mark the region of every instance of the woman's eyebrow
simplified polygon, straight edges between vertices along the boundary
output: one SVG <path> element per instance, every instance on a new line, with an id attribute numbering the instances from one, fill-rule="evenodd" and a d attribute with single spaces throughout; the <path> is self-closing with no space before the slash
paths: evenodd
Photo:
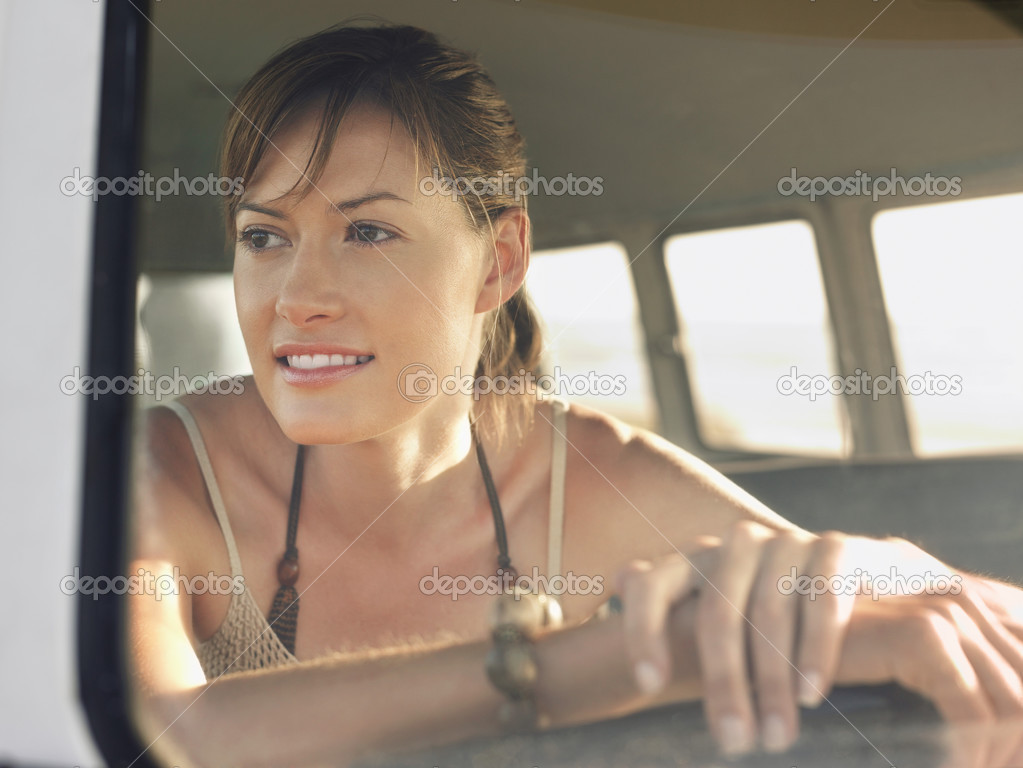
<path id="1" fill-rule="evenodd" d="M 276 218 L 280 219 L 284 219 L 287 217 L 283 213 L 275 209 L 264 206 L 256 203 L 248 202 L 240 202 L 237 207 L 238 211 L 246 210 Z"/>
<path id="2" fill-rule="evenodd" d="M 371 193 L 346 201 L 338 202 L 331 206 L 331 211 L 343 214 L 366 204 L 380 200 L 392 200 L 406 203 L 411 205 L 410 201 L 395 194 L 387 191 L 381 191 L 379 192 Z"/>
<path id="3" fill-rule="evenodd" d="M 411 205 L 410 201 L 395 194 L 387 191 L 381 191 L 364 195 L 350 200 L 335 203 L 328 207 L 328 212 L 344 214 L 363 205 L 380 200 L 391 200 L 405 203 Z M 246 210 L 280 219 L 286 219 L 287 215 L 278 210 L 253 202 L 240 202 L 237 208 L 238 211 Z"/>

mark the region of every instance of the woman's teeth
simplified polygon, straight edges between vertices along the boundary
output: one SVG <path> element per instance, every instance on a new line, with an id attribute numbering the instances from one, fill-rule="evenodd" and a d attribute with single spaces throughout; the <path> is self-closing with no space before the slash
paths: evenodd
<path id="1" fill-rule="evenodd" d="M 360 356 L 333 354 L 318 354 L 314 355 L 303 355 L 287 356 L 287 361 L 289 366 L 302 369 L 314 369 L 318 368 L 361 364 L 369 361 L 373 357 L 369 355 Z"/>

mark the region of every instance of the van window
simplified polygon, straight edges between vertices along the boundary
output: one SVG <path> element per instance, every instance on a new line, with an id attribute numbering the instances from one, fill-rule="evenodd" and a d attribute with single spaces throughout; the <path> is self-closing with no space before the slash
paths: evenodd
<path id="1" fill-rule="evenodd" d="M 1023 447 L 1023 398 L 1019 397 L 1023 374 L 1023 194 L 1012 194 L 883 211 L 874 217 L 872 230 L 879 271 L 901 372 L 925 390 L 905 399 L 915 453 L 926 455 L 1013 449 Z"/>
<path id="2" fill-rule="evenodd" d="M 805 220 L 779 222 L 677 235 L 665 240 L 664 256 L 679 319 L 680 338 L 690 377 L 697 422 L 703 442 L 717 449 L 833 455 L 846 455 L 851 448 L 844 436 L 844 409 L 841 396 L 801 394 L 785 384 L 789 377 L 833 376 L 836 372 L 834 344 L 813 230 Z"/>
<path id="3" fill-rule="evenodd" d="M 629 268 L 628 254 L 619 242 L 607 242 L 578 247 L 541 251 L 533 253 L 527 280 L 527 290 L 537 307 L 546 331 L 543 371 L 556 379 L 560 396 L 607 412 L 631 424 L 656 431 L 658 418 L 649 372 L 636 292 Z"/>

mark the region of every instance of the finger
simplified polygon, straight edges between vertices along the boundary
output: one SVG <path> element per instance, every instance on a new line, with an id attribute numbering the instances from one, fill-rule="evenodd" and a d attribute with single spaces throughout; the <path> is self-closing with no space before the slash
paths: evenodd
<path id="1" fill-rule="evenodd" d="M 1006 768 L 1012 767 L 1017 768 L 1023 767 L 1023 723 L 1018 722 L 1013 724 L 999 726 L 1008 729 L 1015 735 L 1016 741 L 1015 748 L 1005 763 Z"/>
<path id="2" fill-rule="evenodd" d="M 929 698 L 946 721 L 957 722 L 990 721 L 993 717 L 993 711 L 982 689 L 979 678 L 961 644 L 957 628 L 951 620 L 937 614 L 927 612 L 913 615 L 903 625 L 902 647 L 894 672 L 894 679 L 901 684 Z"/>
<path id="3" fill-rule="evenodd" d="M 627 652 L 638 686 L 643 693 L 653 695 L 662 690 L 671 678 L 671 661 L 666 621 L 673 604 L 690 592 L 694 585 L 693 568 L 683 557 L 672 557 L 655 564 L 645 561 L 633 561 L 618 575 L 623 608 L 623 627 Z"/>
<path id="4" fill-rule="evenodd" d="M 979 690 L 980 684 L 966 653 L 960 645 L 958 631 L 950 619 L 930 611 L 920 611 L 919 606 L 868 601 L 858 603 L 847 635 L 836 679 L 845 685 L 876 684 L 893 681 L 930 699 L 944 719 L 953 725 L 944 730 L 946 754 L 940 768 L 988 768 L 989 744 L 979 726 L 990 722 L 993 710 Z"/>
<path id="5" fill-rule="evenodd" d="M 958 630 L 948 618 L 930 610 L 921 610 L 919 606 L 866 601 L 858 603 L 850 626 L 836 680 L 849 685 L 876 684 L 892 681 L 931 700 L 944 720 L 951 722 L 990 721 L 994 713 L 980 689 L 979 680 L 959 641 Z"/>
<path id="6" fill-rule="evenodd" d="M 1003 623 L 1006 628 L 1018 641 L 1023 642 L 1023 623 L 1019 623 L 1015 621 L 1007 621 Z"/>
<path id="7" fill-rule="evenodd" d="M 941 764 L 941 768 L 1023 768 L 1023 730 L 1018 723 L 1008 723 L 1004 720 L 992 723 L 961 723 L 947 728 L 944 733 L 945 758 Z"/>
<path id="8" fill-rule="evenodd" d="M 978 592 L 1008 627 L 1012 627 L 1014 632 L 1023 632 L 1023 589 L 996 580 L 975 575 L 963 575 L 962 579 L 956 579 L 961 583 L 966 582 L 972 591 Z"/>
<path id="9" fill-rule="evenodd" d="M 771 752 L 780 752 L 791 746 L 798 733 L 798 715 L 795 692 L 796 669 L 794 655 L 799 593 L 780 587 L 785 573 L 791 578 L 803 571 L 809 555 L 808 544 L 813 538 L 804 534 L 784 533 L 765 545 L 763 562 L 752 602 L 750 643 L 763 748 Z"/>
<path id="10" fill-rule="evenodd" d="M 825 585 L 823 589 L 815 589 L 801 605 L 801 627 L 799 640 L 797 689 L 800 703 L 809 707 L 818 706 L 830 691 L 835 678 L 844 637 L 851 617 L 856 596 L 857 582 L 847 575 L 851 570 L 844 546 L 845 537 L 832 533 L 825 533 L 815 543 L 813 552 L 806 566 L 812 590 L 818 583 Z"/>
<path id="11" fill-rule="evenodd" d="M 1011 664 L 999 653 L 997 649 L 964 609 L 958 605 L 952 603 L 947 610 L 947 614 L 959 631 L 960 643 L 976 673 L 982 690 L 986 695 L 996 716 L 1004 718 L 1020 717 L 1023 713 L 1023 687 L 1019 675 Z"/>
<path id="12" fill-rule="evenodd" d="M 959 592 L 953 593 L 956 604 L 963 609 L 997 651 L 1013 668 L 1017 676 L 1023 675 L 1023 642 L 1020 635 L 1013 631 L 1012 623 L 998 617 L 985 602 L 980 591 L 974 588 L 974 581 L 970 580 L 959 585 Z"/>
<path id="13" fill-rule="evenodd" d="M 747 667 L 746 640 L 747 617 L 746 612 L 754 579 L 756 575 L 767 530 L 754 524 L 740 523 L 735 528 L 727 543 L 721 549 L 721 557 L 699 599 L 697 637 L 704 688 L 704 705 L 710 728 L 722 750 L 730 755 L 749 751 L 755 743 L 756 732 Z"/>
<path id="14" fill-rule="evenodd" d="M 1017 718 L 1023 713 L 1023 685 L 1014 669 L 995 649 L 965 611 L 957 605 L 950 605 L 948 612 L 950 618 L 958 629 L 962 647 L 977 676 L 982 691 L 997 718 L 1006 718 L 995 720 L 992 726 L 982 729 L 985 746 L 984 767 L 1005 766 L 1018 745 L 1018 735 L 1015 730 L 997 726 L 1005 723 L 1007 718 Z"/>
<path id="15" fill-rule="evenodd" d="M 961 725 L 945 730 L 945 758 L 941 764 L 941 768 L 1002 768 L 1002 766 L 994 766 L 989 761 L 989 745 L 987 737 L 979 725 Z"/>

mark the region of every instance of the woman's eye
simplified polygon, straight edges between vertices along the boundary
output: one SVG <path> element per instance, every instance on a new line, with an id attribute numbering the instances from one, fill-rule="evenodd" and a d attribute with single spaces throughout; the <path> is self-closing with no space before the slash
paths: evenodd
<path id="1" fill-rule="evenodd" d="M 245 230 L 239 235 L 238 240 L 241 243 L 250 251 L 263 251 L 280 245 L 287 242 L 284 238 L 279 235 L 265 230 L 252 228 Z"/>
<path id="2" fill-rule="evenodd" d="M 351 226 L 350 231 L 350 239 L 358 245 L 372 245 L 382 243 L 391 239 L 395 236 L 388 231 L 378 226 L 371 224 L 359 223 Z"/>

